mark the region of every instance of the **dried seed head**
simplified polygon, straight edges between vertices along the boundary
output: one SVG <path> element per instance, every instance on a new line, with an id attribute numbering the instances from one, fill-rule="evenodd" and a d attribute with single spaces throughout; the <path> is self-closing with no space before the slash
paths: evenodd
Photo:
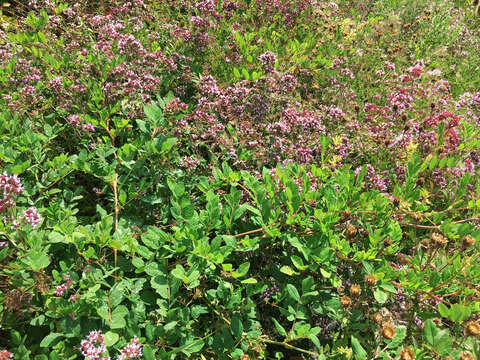
<path id="1" fill-rule="evenodd" d="M 412 214 L 413 219 L 416 221 L 420 221 L 422 218 L 422 214 L 418 212 L 416 212 Z"/>
<path id="2" fill-rule="evenodd" d="M 447 240 L 442 234 L 436 233 L 432 233 L 430 236 L 430 238 L 435 246 L 441 247 L 445 247 L 447 244 Z"/>
<path id="3" fill-rule="evenodd" d="M 375 285 L 377 280 L 376 279 L 374 275 L 373 275 L 370 274 L 365 277 L 365 281 L 369 286 L 373 286 Z"/>
<path id="4" fill-rule="evenodd" d="M 393 242 L 391 238 L 390 239 L 389 237 L 385 239 L 384 242 L 384 246 L 387 247 L 391 245 L 392 245 Z"/>
<path id="5" fill-rule="evenodd" d="M 351 298 L 347 296 L 343 296 L 342 298 L 341 296 L 340 302 L 343 307 L 347 307 L 351 306 L 352 302 L 352 299 Z"/>
<path id="6" fill-rule="evenodd" d="M 460 355 L 459 359 L 462 360 L 474 360 L 474 358 L 472 354 L 466 351 L 463 351 Z"/>
<path id="7" fill-rule="evenodd" d="M 475 245 L 475 238 L 472 237 L 474 236 L 468 235 L 462 239 L 462 243 L 465 248 L 471 247 L 471 246 Z"/>
<path id="8" fill-rule="evenodd" d="M 382 335 L 387 339 L 393 339 L 396 335 L 396 330 L 394 324 L 390 322 L 384 322 L 382 325 Z"/>
<path id="9" fill-rule="evenodd" d="M 401 353 L 401 360 L 413 360 L 415 359 L 415 355 L 412 349 L 408 347 L 407 347 L 403 349 Z"/>
<path id="10" fill-rule="evenodd" d="M 359 285 L 355 284 L 350 287 L 350 294 L 353 296 L 359 296 L 361 293 L 361 287 Z"/>
<path id="11" fill-rule="evenodd" d="M 469 321 L 466 326 L 467 334 L 472 336 L 476 336 L 480 335 L 480 325 L 478 322 L 474 321 Z"/>
<path id="12" fill-rule="evenodd" d="M 357 230 L 355 226 L 351 225 L 350 224 L 347 228 L 347 232 L 346 230 L 347 236 L 352 237 L 357 234 Z"/>
<path id="13" fill-rule="evenodd" d="M 375 323 L 380 324 L 383 320 L 383 318 L 380 313 L 375 313 L 372 315 L 372 319 Z"/>

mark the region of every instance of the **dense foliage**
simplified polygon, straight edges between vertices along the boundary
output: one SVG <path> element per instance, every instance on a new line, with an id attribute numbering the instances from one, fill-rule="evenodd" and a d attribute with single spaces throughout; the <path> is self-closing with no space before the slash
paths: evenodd
<path id="1" fill-rule="evenodd" d="M 479 359 L 480 347 L 480 39 L 478 10 L 468 1 L 420 0 L 351 1 L 279 0 L 242 0 L 84 1 L 33 0 L 13 17 L 1 16 L 0 51 L 0 358 L 47 360 L 66 359 L 357 359 Z"/>

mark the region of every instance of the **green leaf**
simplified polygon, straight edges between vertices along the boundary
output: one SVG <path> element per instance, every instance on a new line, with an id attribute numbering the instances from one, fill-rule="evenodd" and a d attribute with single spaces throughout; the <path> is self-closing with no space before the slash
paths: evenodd
<path id="1" fill-rule="evenodd" d="M 429 319 L 425 322 L 424 329 L 424 334 L 427 341 L 430 345 L 434 345 L 434 339 L 438 331 L 438 330 L 434 322 L 430 319 Z"/>
<path id="2" fill-rule="evenodd" d="M 364 349 L 360 343 L 357 338 L 355 338 L 352 334 L 351 338 L 351 342 L 354 353 L 355 359 L 360 360 L 362 360 L 367 358 L 367 353 Z"/>
<path id="3" fill-rule="evenodd" d="M 64 337 L 64 334 L 62 333 L 51 333 L 48 335 L 41 341 L 40 346 L 43 347 L 51 347 L 57 344 L 60 340 L 60 339 Z"/>
<path id="4" fill-rule="evenodd" d="M 374 291 L 374 297 L 379 304 L 384 304 L 388 299 L 388 293 L 385 292 L 381 290 L 378 289 Z"/>
<path id="5" fill-rule="evenodd" d="M 308 268 L 308 265 L 304 265 L 303 262 L 303 260 L 299 257 L 295 255 L 293 255 L 289 258 L 291 258 L 293 264 L 297 269 L 302 271 Z"/>
<path id="6" fill-rule="evenodd" d="M 280 272 L 284 273 L 285 274 L 290 276 L 294 275 L 298 275 L 299 273 L 294 271 L 290 266 L 285 266 L 287 265 L 280 267 Z"/>
<path id="7" fill-rule="evenodd" d="M 126 326 L 125 316 L 127 315 L 129 311 L 128 310 L 125 306 L 121 305 L 120 305 L 112 311 L 111 318 L 110 328 L 114 329 L 118 329 L 123 328 Z"/>
<path id="8" fill-rule="evenodd" d="M 105 333 L 104 338 L 105 345 L 108 347 L 108 346 L 112 346 L 118 341 L 119 337 L 120 336 L 116 333 L 109 331 Z"/>
<path id="9" fill-rule="evenodd" d="M 245 276 L 248 272 L 250 265 L 249 261 L 240 265 L 237 271 L 233 271 L 231 275 L 235 278 L 239 278 Z"/>
<path id="10" fill-rule="evenodd" d="M 233 315 L 231 321 L 231 328 L 230 326 L 233 335 L 238 339 L 240 339 L 242 335 L 243 331 L 243 325 L 241 319 L 238 315 Z"/>
<path id="11" fill-rule="evenodd" d="M 147 360 L 155 360 L 155 354 L 151 346 L 149 345 L 144 345 L 142 349 L 144 359 Z"/>
<path id="12" fill-rule="evenodd" d="M 438 310 L 440 315 L 445 318 L 449 318 L 449 308 L 447 306 L 440 302 L 438 305 Z"/>
<path id="13" fill-rule="evenodd" d="M 31 250 L 27 255 L 25 260 L 23 261 L 25 262 L 30 266 L 33 271 L 37 272 L 44 268 L 45 268 L 50 264 L 50 260 L 47 254 L 41 251 L 35 250 Z"/>
<path id="14" fill-rule="evenodd" d="M 287 284 L 286 286 L 286 290 L 289 295 L 296 301 L 300 301 L 300 296 L 298 290 L 291 284 Z"/>
<path id="15" fill-rule="evenodd" d="M 278 322 L 275 318 L 271 318 L 278 333 L 281 335 L 286 337 L 287 336 L 287 332 L 286 331 Z"/>

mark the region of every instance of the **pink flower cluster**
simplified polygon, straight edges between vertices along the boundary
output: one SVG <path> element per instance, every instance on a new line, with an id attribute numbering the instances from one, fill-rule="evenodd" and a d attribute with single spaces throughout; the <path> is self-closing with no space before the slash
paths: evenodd
<path id="1" fill-rule="evenodd" d="M 67 118 L 67 122 L 74 128 L 79 128 L 83 130 L 83 131 L 94 132 L 95 130 L 94 126 L 90 123 L 85 123 L 84 119 L 78 115 L 74 114 L 75 115 L 69 115 Z"/>
<path id="2" fill-rule="evenodd" d="M 140 358 L 142 355 L 142 350 L 140 342 L 139 344 L 139 340 L 136 336 L 131 340 L 130 344 L 128 344 L 122 349 L 120 354 L 116 360 L 133 359 Z"/>
<path id="3" fill-rule="evenodd" d="M 274 53 L 270 51 L 266 51 L 266 52 L 261 55 L 260 54 L 259 61 L 261 62 L 265 72 L 268 73 L 272 73 L 274 70 L 274 66 L 276 62 L 276 57 Z"/>
<path id="4" fill-rule="evenodd" d="M 30 207 L 22 213 L 24 215 L 22 219 L 26 221 L 26 223 L 30 225 L 34 228 L 41 222 L 41 217 L 36 208 L 34 207 Z"/>
<path id="5" fill-rule="evenodd" d="M 109 360 L 111 359 L 109 355 L 106 355 L 107 349 L 104 340 L 104 335 L 100 330 L 96 330 L 90 332 L 86 339 L 81 341 L 81 348 L 82 354 L 85 358 L 85 360 Z"/>
<path id="6" fill-rule="evenodd" d="M 23 193 L 24 189 L 22 185 L 18 176 L 16 175 L 9 176 L 4 172 L 0 177 L 0 192 L 4 191 L 3 192 L 3 196 L 0 200 L 0 212 L 4 211 L 9 208 L 13 208 L 16 204 L 13 198 L 15 195 L 19 195 Z"/>
<path id="7" fill-rule="evenodd" d="M 65 276 L 64 279 L 65 282 L 58 286 L 56 286 L 55 292 L 55 296 L 61 297 L 68 288 L 73 284 L 73 280 L 68 276 Z M 72 300 L 74 303 L 76 300 L 75 301 Z"/>
<path id="8" fill-rule="evenodd" d="M 111 358 L 107 353 L 107 349 L 104 340 L 104 334 L 99 330 L 95 330 L 90 332 L 86 339 L 81 341 L 81 348 L 82 354 L 85 358 L 85 360 L 110 360 Z M 117 356 L 117 360 L 134 359 L 138 359 L 142 357 L 142 346 L 139 341 L 139 339 L 135 336 L 131 341 L 131 342 L 122 348 L 118 357 Z"/>
<path id="9" fill-rule="evenodd" d="M 13 354 L 9 352 L 6 350 L 1 350 L 0 353 L 0 360 L 4 360 L 13 359 Z"/>

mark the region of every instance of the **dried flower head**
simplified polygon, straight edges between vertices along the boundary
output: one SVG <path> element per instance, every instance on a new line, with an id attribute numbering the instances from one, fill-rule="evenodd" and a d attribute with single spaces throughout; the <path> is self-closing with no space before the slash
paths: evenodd
<path id="1" fill-rule="evenodd" d="M 357 230 L 355 226 L 351 225 L 350 224 L 347 228 L 346 232 L 347 236 L 352 237 L 356 235 L 357 234 Z"/>
<path id="2" fill-rule="evenodd" d="M 384 241 L 384 246 L 387 247 L 391 245 L 392 245 L 393 242 L 391 238 L 387 237 Z"/>
<path id="3" fill-rule="evenodd" d="M 0 353 L 0 360 L 4 360 L 13 359 L 13 357 L 14 355 L 6 350 L 1 350 Z"/>
<path id="4" fill-rule="evenodd" d="M 383 320 L 383 318 L 381 314 L 379 313 L 375 313 L 372 315 L 372 319 L 375 323 L 380 324 Z"/>
<path id="5" fill-rule="evenodd" d="M 350 294 L 353 296 L 359 296 L 361 293 L 361 287 L 359 285 L 355 284 L 350 287 Z"/>
<path id="6" fill-rule="evenodd" d="M 343 296 L 342 298 L 341 296 L 340 302 L 343 307 L 348 307 L 352 304 L 352 300 L 351 298 L 347 296 Z"/>
<path id="7" fill-rule="evenodd" d="M 475 245 L 475 238 L 472 237 L 474 236 L 468 235 L 464 237 L 463 236 L 462 243 L 465 248 L 467 248 Z"/>
<path id="8" fill-rule="evenodd" d="M 422 219 L 422 214 L 418 212 L 416 212 L 412 214 L 413 219 L 418 222 L 419 221 Z"/>
<path id="9" fill-rule="evenodd" d="M 474 359 L 473 355 L 469 352 L 465 351 L 463 351 L 460 355 L 459 359 L 462 360 L 474 360 Z"/>
<path id="10" fill-rule="evenodd" d="M 374 275 L 370 274 L 365 276 L 365 281 L 369 286 L 373 286 L 375 285 L 377 281 Z"/>
<path id="11" fill-rule="evenodd" d="M 383 323 L 382 324 L 382 335 L 387 339 L 393 339 L 396 335 L 396 329 L 393 323 L 391 322 L 385 322 Z"/>
<path id="12" fill-rule="evenodd" d="M 476 321 L 469 321 L 466 326 L 467 334 L 472 336 L 476 336 L 480 335 L 480 324 Z"/>
<path id="13" fill-rule="evenodd" d="M 401 353 L 401 360 L 413 360 L 415 359 L 415 355 L 412 349 L 408 347 L 405 348 L 404 347 Z"/>
<path id="14" fill-rule="evenodd" d="M 432 242 L 435 246 L 441 247 L 445 247 L 447 244 L 447 240 L 442 234 L 436 233 L 432 233 L 430 236 L 430 238 Z"/>

